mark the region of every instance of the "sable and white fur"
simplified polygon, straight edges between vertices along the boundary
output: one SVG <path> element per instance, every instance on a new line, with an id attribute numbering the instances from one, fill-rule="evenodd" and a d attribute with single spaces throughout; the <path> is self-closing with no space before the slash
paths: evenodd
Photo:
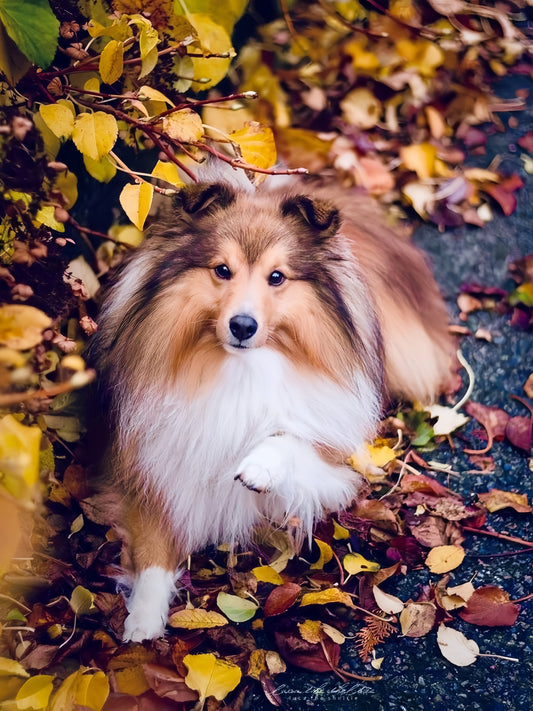
<path id="1" fill-rule="evenodd" d="M 154 233 L 126 264 L 105 301 L 91 352 L 101 375 L 102 390 L 108 405 L 112 440 L 105 470 L 113 488 L 124 491 L 123 527 L 126 531 L 128 564 L 134 577 L 124 638 L 130 641 L 162 635 L 182 561 L 209 543 L 246 541 L 254 527 L 266 521 L 283 526 L 289 519 L 300 521 L 300 540 L 327 511 L 346 508 L 361 490 L 361 478 L 344 464 L 346 457 L 374 434 L 384 397 L 403 397 L 428 403 L 449 383 L 452 346 L 447 330 L 447 314 L 436 285 L 420 252 L 385 228 L 381 215 L 368 199 L 334 189 L 311 189 L 298 182 L 291 189 L 246 191 L 221 184 L 190 186 L 177 197 L 172 212 L 155 226 Z"/>

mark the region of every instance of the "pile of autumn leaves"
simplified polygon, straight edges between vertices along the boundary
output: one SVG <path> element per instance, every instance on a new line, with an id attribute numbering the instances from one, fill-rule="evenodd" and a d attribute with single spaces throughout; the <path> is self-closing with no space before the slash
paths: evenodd
<path id="1" fill-rule="evenodd" d="M 52 485 L 47 516 L 36 533 L 45 531 L 53 545 L 32 572 L 47 581 L 46 599 L 30 606 L 12 604 L 4 630 L 13 659 L 0 658 L 0 675 L 8 680 L 16 708 L 65 709 L 73 701 L 96 711 L 137 708 L 142 699 L 155 704 L 157 697 L 200 708 L 209 696 L 237 706 L 258 682 L 273 705 L 281 705 L 275 679 L 289 664 L 316 672 L 334 672 L 343 679 L 377 680 L 383 659 L 381 643 L 393 634 L 416 638 L 436 633 L 440 652 L 455 665 L 467 666 L 483 655 L 475 642 L 453 627 L 456 616 L 471 624 L 489 626 L 513 625 L 521 608 L 500 587 L 489 585 L 476 588 L 472 579 L 450 586 L 451 570 L 457 581 L 464 556 L 464 532 L 482 529 L 488 512 L 507 507 L 525 513 L 533 511 L 523 495 L 493 490 L 471 505 L 429 476 L 404 471 L 395 485 L 393 473 L 403 462 L 401 449 L 393 450 L 385 440 L 369 448 L 376 496 L 316 526 L 312 546 L 294 557 L 289 531 L 260 531 L 250 550 L 233 553 L 223 546 L 194 556 L 181 581 L 185 589 L 171 611 L 167 636 L 151 644 L 119 644 L 126 609 L 109 576 L 114 574 L 119 543 L 104 519 L 112 502 L 88 496 L 81 465 L 69 465 L 63 478 Z M 416 598 L 405 602 L 386 592 L 392 579 L 414 569 L 427 569 L 427 583 Z M 358 673 L 341 661 L 341 648 L 349 636 L 364 665 Z M 82 665 L 59 685 L 52 671 L 71 657 L 81 659 Z M 23 642 L 9 629 L 22 627 L 36 630 Z"/>

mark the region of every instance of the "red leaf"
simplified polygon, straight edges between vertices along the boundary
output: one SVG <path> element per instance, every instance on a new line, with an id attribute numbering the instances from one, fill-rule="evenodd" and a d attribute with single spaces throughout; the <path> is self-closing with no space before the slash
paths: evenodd
<path id="1" fill-rule="evenodd" d="M 466 607 L 459 612 L 459 616 L 465 621 L 474 624 L 493 627 L 494 626 L 511 626 L 515 623 L 520 610 L 520 606 L 509 601 L 509 596 L 505 591 L 496 586 L 486 586 L 475 590 L 469 599 Z"/>
<path id="2" fill-rule="evenodd" d="M 306 641 L 294 633 L 289 631 L 284 632 L 276 631 L 275 635 L 277 646 L 281 655 L 285 661 L 301 668 L 316 672 L 329 672 L 338 666 L 340 655 L 340 645 L 327 637 L 322 642 L 322 644 L 313 644 Z"/>
<path id="3" fill-rule="evenodd" d="M 515 446 L 529 453 L 531 452 L 532 442 L 532 422 L 531 417 L 525 416 L 516 416 L 509 419 L 505 430 L 505 434 L 508 440 Z"/>
<path id="4" fill-rule="evenodd" d="M 439 496 L 448 495 L 449 491 L 446 487 L 442 486 L 438 481 L 434 480 L 429 477 L 422 474 L 417 475 L 411 474 L 406 474 L 401 481 L 401 489 L 403 492 L 428 491 Z"/>
<path id="5" fill-rule="evenodd" d="M 269 617 L 281 614 L 290 608 L 295 602 L 300 594 L 301 588 L 298 584 L 294 583 L 288 582 L 272 590 L 264 604 L 264 616 Z"/>

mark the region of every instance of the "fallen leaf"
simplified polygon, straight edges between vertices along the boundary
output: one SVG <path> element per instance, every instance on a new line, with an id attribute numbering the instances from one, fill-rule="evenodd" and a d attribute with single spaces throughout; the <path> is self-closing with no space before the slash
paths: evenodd
<path id="1" fill-rule="evenodd" d="M 264 565 L 253 568 L 251 572 L 252 572 L 258 581 L 263 582 L 270 583 L 277 586 L 283 584 L 283 579 L 278 572 L 274 570 L 271 566 Z"/>
<path id="2" fill-rule="evenodd" d="M 335 587 L 331 587 L 318 592 L 313 592 L 304 594 L 300 603 L 300 606 L 316 605 L 323 605 L 331 603 L 341 603 L 353 608 L 352 600 L 349 594 Z"/>
<path id="3" fill-rule="evenodd" d="M 217 606 L 228 618 L 234 622 L 244 622 L 253 618 L 258 609 L 258 605 L 256 603 L 246 599 L 220 591 L 217 597 Z"/>
<path id="4" fill-rule="evenodd" d="M 404 608 L 404 603 L 399 598 L 384 592 L 375 584 L 372 589 L 376 603 L 382 611 L 390 615 L 400 613 Z"/>
<path id="5" fill-rule="evenodd" d="M 508 491 L 504 491 L 494 488 L 488 492 L 478 494 L 479 501 L 486 507 L 488 511 L 492 513 L 499 510 L 507 508 L 511 508 L 520 513 L 529 513 L 533 511 L 533 507 L 528 504 L 527 494 L 520 494 Z"/>
<path id="6" fill-rule="evenodd" d="M 188 609 L 180 610 L 174 613 L 169 617 L 168 624 L 172 627 L 183 629 L 204 629 L 223 626 L 229 623 L 226 618 L 215 611 L 210 611 L 200 608 Z"/>
<path id="7" fill-rule="evenodd" d="M 468 639 L 459 631 L 441 624 L 438 629 L 437 640 L 440 651 L 445 658 L 457 666 L 467 666 L 475 662 L 479 653 L 479 648 L 475 641 Z"/>
<path id="8" fill-rule="evenodd" d="M 351 575 L 357 574 L 361 572 L 375 572 L 381 568 L 377 562 L 366 560 L 361 554 L 355 553 L 347 553 L 343 559 L 343 566 L 347 572 Z"/>
<path id="9" fill-rule="evenodd" d="M 218 658 L 213 654 L 207 654 L 189 654 L 184 657 L 183 661 L 188 671 L 185 682 L 189 688 L 198 691 L 200 697 L 199 704 L 202 709 L 206 698 L 213 696 L 221 702 L 240 682 L 242 675 L 240 668 L 227 660 Z"/>
<path id="10" fill-rule="evenodd" d="M 462 562 L 465 556 L 465 552 L 463 547 L 458 545 L 444 545 L 433 548 L 428 554 L 425 563 L 432 573 L 442 574 L 450 571 L 458 567 Z"/>
<path id="11" fill-rule="evenodd" d="M 269 617 L 279 615 L 288 610 L 296 601 L 301 591 L 301 586 L 295 583 L 288 582 L 272 590 L 264 604 L 263 609 L 265 617 Z"/>
<path id="12" fill-rule="evenodd" d="M 466 606 L 459 612 L 459 616 L 465 621 L 473 624 L 493 627 L 496 626 L 511 626 L 515 624 L 520 610 L 520 606 L 514 603 L 510 602 L 508 593 L 496 586 L 486 586 L 476 589 L 469 598 Z"/>
<path id="13" fill-rule="evenodd" d="M 406 604 L 399 617 L 402 634 L 407 637 L 416 638 L 424 636 L 432 630 L 436 619 L 436 606 L 431 602 L 411 602 Z"/>

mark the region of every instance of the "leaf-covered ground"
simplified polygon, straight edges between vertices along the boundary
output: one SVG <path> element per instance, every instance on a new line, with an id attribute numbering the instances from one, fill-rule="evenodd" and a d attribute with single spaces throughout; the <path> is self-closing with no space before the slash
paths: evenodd
<path id="1" fill-rule="evenodd" d="M 229 2 L 234 17 L 222 17 L 203 3 L 178 10 L 171 2 L 147 4 L 116 2 L 112 25 L 101 2 L 94 23 L 84 29 L 83 2 L 60 14 L 60 52 L 47 71 L 27 74 L 0 56 L 2 71 L 19 84 L 17 93 L 4 86 L 1 154 L 3 258 L 0 317 L 0 470 L 0 534 L 5 545 L 2 551 L 0 709 L 224 709 L 315 706 L 357 708 L 529 709 L 526 681 L 531 665 L 529 616 L 533 582 L 531 574 L 531 412 L 533 393 L 530 326 L 533 303 L 533 240 L 529 236 L 532 157 L 529 12 L 527 4 L 421 3 L 398 0 L 382 7 L 374 3 L 298 3 L 259 30 L 240 50 L 224 87 L 196 97 L 204 74 L 213 85 L 227 73 L 232 52 L 226 38 L 243 7 Z M 426 219 L 421 237 L 451 304 L 454 328 L 477 380 L 469 402 L 460 401 L 472 377 L 465 375 L 453 402 L 427 412 L 403 404 L 389 413 L 367 455 L 350 461 L 370 480 L 372 497 L 318 525 L 310 548 L 293 557 L 290 532 L 259 532 L 250 549 L 232 553 L 223 546 L 193 556 L 164 639 L 142 645 L 120 644 L 126 606 L 115 582 L 120 543 L 111 526 L 114 501 L 103 501 L 90 490 L 92 454 L 81 436 L 89 391 L 72 392 L 94 377 L 79 354 L 98 320 L 93 297 L 127 250 L 137 244 L 155 192 L 181 185 L 182 172 L 207 152 L 234 165 L 271 172 L 277 153 L 286 166 L 333 174 L 348 188 L 358 185 L 383 200 L 392 216 Z M 30 54 L 31 25 L 17 41 L 27 63 L 50 61 Z M 8 31 L 20 26 L 0 8 L 0 20 Z M 118 197 L 130 223 L 114 212 Z"/>

